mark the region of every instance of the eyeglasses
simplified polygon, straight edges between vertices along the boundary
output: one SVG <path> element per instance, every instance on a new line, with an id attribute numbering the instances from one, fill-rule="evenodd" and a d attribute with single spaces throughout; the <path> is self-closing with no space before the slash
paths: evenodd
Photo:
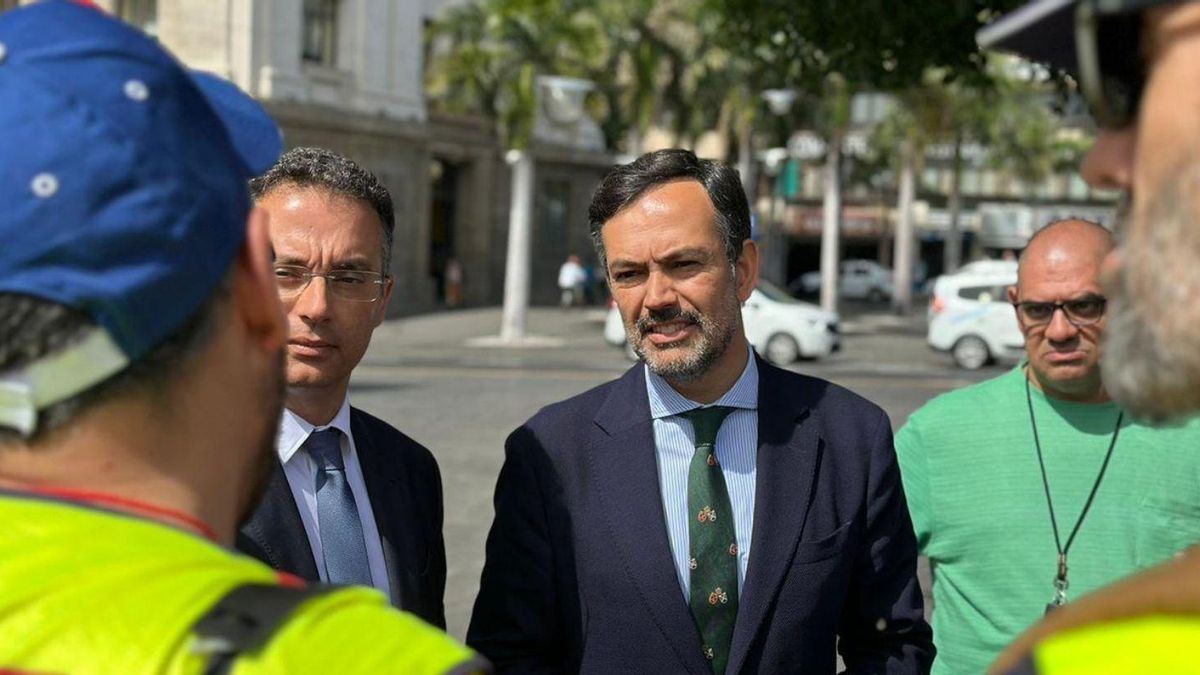
<path id="1" fill-rule="evenodd" d="M 386 278 L 383 274 L 369 271 L 347 270 L 334 270 L 323 273 L 315 272 L 303 266 L 291 265 L 274 265 L 275 282 L 282 298 L 290 298 L 300 295 L 316 276 L 326 278 L 328 291 L 338 298 L 355 302 L 374 302 L 380 298 Z"/>
<path id="2" fill-rule="evenodd" d="M 1136 116 L 1146 79 L 1145 66 L 1140 57 L 1139 43 L 1141 28 L 1141 12 L 1135 12 L 1101 17 L 1098 7 L 1099 0 L 1081 0 L 1077 6 L 1075 17 L 1075 40 L 1080 89 L 1096 122 L 1102 127 L 1114 129 L 1128 126 Z"/>
<path id="3" fill-rule="evenodd" d="M 1081 327 L 1094 324 L 1103 318 L 1106 308 L 1106 297 L 1092 295 L 1057 303 L 1031 301 L 1017 302 L 1013 304 L 1022 323 L 1030 328 L 1051 323 L 1056 310 L 1062 310 L 1067 320 L 1076 327 Z"/>

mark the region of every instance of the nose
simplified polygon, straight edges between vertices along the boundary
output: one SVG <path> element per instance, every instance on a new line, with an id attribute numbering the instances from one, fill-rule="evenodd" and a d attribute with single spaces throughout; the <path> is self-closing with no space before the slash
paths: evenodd
<path id="1" fill-rule="evenodd" d="M 1078 334 L 1079 330 L 1076 326 L 1069 321 L 1063 309 L 1058 307 L 1055 311 L 1045 329 L 1045 337 L 1053 342 L 1064 342 L 1072 339 Z"/>
<path id="2" fill-rule="evenodd" d="M 648 277 L 645 297 L 643 303 L 646 309 L 651 310 L 659 309 L 677 305 L 678 297 L 673 287 L 673 283 L 669 275 L 655 271 L 651 271 Z"/>
<path id="3" fill-rule="evenodd" d="M 1094 188 L 1101 189 L 1128 189 L 1132 186 L 1136 145 L 1136 130 L 1133 124 L 1121 129 L 1103 130 L 1083 161 L 1081 173 L 1086 182 Z"/>
<path id="4" fill-rule="evenodd" d="M 317 323 L 325 320 L 329 315 L 328 288 L 328 281 L 323 277 L 314 277 L 294 301 L 292 312 L 298 315 L 308 323 Z"/>

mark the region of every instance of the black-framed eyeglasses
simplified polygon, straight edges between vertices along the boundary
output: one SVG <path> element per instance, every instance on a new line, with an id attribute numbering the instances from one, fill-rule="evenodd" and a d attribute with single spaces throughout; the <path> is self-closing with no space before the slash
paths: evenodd
<path id="1" fill-rule="evenodd" d="M 1107 299 L 1102 296 L 1096 295 L 1089 295 L 1061 302 L 1024 301 L 1012 303 L 1020 320 L 1026 327 L 1035 327 L 1049 324 L 1058 310 L 1062 310 L 1067 320 L 1076 327 L 1081 327 L 1094 324 L 1101 320 L 1105 315 Z"/>
<path id="2" fill-rule="evenodd" d="M 379 272 L 352 270 L 334 270 L 322 273 L 313 271 L 303 266 L 295 265 L 274 265 L 274 274 L 277 287 L 282 298 L 290 298 L 300 295 L 308 286 L 315 277 L 326 278 L 328 291 L 335 297 L 354 302 L 374 302 L 381 297 L 387 277 Z"/>
<path id="3" fill-rule="evenodd" d="M 1100 0 L 1080 0 L 1075 10 L 1075 39 L 1079 86 L 1092 115 L 1100 127 L 1114 129 L 1126 127 L 1133 122 L 1137 114 L 1146 79 L 1146 73 L 1139 46 L 1142 26 L 1141 12 L 1127 12 L 1116 15 L 1102 15 L 1099 9 Z"/>

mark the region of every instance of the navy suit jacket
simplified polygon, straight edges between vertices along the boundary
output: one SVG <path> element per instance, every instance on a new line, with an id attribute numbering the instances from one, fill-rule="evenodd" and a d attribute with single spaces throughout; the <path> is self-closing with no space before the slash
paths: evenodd
<path id="1" fill-rule="evenodd" d="M 351 408 L 351 431 L 381 541 L 393 604 L 445 629 L 444 594 L 446 578 L 446 562 L 443 535 L 443 504 L 440 474 L 435 460 L 429 450 L 386 423 L 358 409 Z M 277 461 L 270 485 L 257 510 L 242 527 L 237 538 L 237 549 L 276 568 L 313 582 L 319 581 L 319 575 L 299 512 L 281 465 Z"/>
<path id="2" fill-rule="evenodd" d="M 487 542 L 487 558 L 467 640 L 501 672 L 711 674 L 672 562 L 659 488 L 653 427 L 641 363 L 619 379 L 544 409 L 509 436 L 495 495 L 496 516 Z M 834 673 L 837 646 L 850 673 L 924 673 L 935 655 L 916 574 L 917 547 L 902 490 L 887 415 L 874 404 L 832 383 L 779 369 L 759 360 L 759 443 L 751 556 L 738 610 L 727 673 Z"/>

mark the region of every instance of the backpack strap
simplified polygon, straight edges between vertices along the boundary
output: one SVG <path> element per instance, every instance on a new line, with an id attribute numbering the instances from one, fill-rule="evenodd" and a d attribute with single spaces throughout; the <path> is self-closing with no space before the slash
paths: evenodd
<path id="1" fill-rule="evenodd" d="M 192 652 L 208 656 L 208 663 L 204 671 L 205 675 L 224 675 L 231 672 L 234 662 L 240 654 L 256 651 L 263 647 L 301 604 L 308 600 L 341 589 L 337 586 L 317 585 L 305 587 L 293 587 L 268 584 L 249 583 L 237 586 L 220 599 L 213 607 L 198 620 L 193 629 L 194 639 Z"/>

